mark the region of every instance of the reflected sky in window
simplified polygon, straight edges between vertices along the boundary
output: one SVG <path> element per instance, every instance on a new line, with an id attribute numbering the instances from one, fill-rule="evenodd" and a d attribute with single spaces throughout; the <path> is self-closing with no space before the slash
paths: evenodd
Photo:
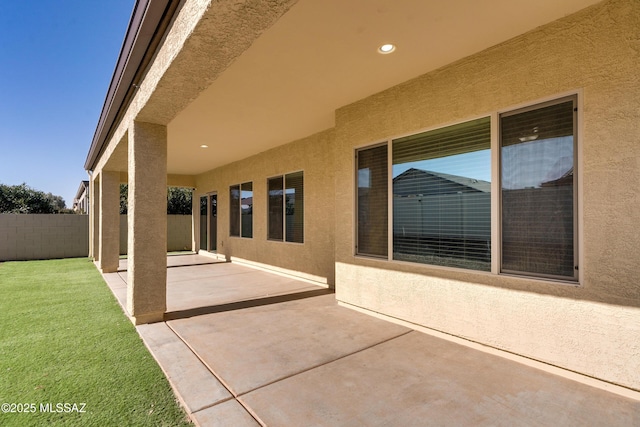
<path id="1" fill-rule="evenodd" d="M 428 171 L 442 173 L 491 182 L 491 168 L 490 149 L 472 152 L 444 157 L 426 160 L 393 165 L 392 173 L 394 178 L 406 171 L 412 168 Z"/>
<path id="2" fill-rule="evenodd" d="M 562 137 L 531 141 L 507 146 L 502 148 L 502 189 L 510 189 L 539 188 L 543 183 L 559 179 L 573 169 L 573 136 Z"/>

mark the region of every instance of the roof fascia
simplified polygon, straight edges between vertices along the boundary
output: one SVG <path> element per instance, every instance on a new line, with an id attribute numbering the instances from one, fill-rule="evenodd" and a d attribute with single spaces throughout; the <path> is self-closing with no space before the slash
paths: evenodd
<path id="1" fill-rule="evenodd" d="M 160 40 L 168 28 L 168 23 L 176 12 L 179 1 L 173 0 L 137 0 L 133 10 L 107 94 L 85 163 L 84 168 L 88 171 L 93 169 L 105 147 L 109 136 L 118 124 L 123 112 L 128 106 L 146 68 L 159 45 Z"/>

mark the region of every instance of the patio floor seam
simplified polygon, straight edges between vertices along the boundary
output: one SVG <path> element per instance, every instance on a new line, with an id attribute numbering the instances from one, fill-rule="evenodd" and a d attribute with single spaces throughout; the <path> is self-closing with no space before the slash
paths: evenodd
<path id="1" fill-rule="evenodd" d="M 200 356 L 189 344 L 168 322 L 164 322 L 165 324 L 175 335 L 194 355 L 200 362 L 223 387 L 230 393 L 231 397 L 220 401 L 214 402 L 209 405 L 206 405 L 196 410 L 190 411 L 190 415 L 195 415 L 196 413 L 226 402 L 233 400 L 240 404 L 255 421 L 262 426 L 266 425 L 254 416 L 253 412 L 248 409 L 243 402 L 239 401 L 236 394 L 232 390 L 228 384 L 218 375 L 214 371 Z M 175 392 L 179 394 L 178 390 L 174 388 Z M 184 397 L 180 396 L 180 400 L 184 400 Z M 192 417 L 192 418 L 197 425 L 197 421 Z"/>
<path id="2" fill-rule="evenodd" d="M 236 395 L 236 397 L 242 397 L 261 389 L 296 376 L 313 370 L 321 367 L 326 366 L 349 357 L 378 346 L 392 341 L 416 331 L 412 330 L 407 331 L 386 339 L 346 354 L 326 362 L 321 363 L 294 373 L 290 374 L 278 379 L 269 382 L 262 385 Z"/>
<path id="3" fill-rule="evenodd" d="M 402 326 L 412 329 L 419 332 L 479 351 L 521 364 L 525 366 L 582 384 L 640 402 L 640 391 L 615 383 L 610 382 L 551 363 L 539 360 L 507 350 L 433 328 L 424 326 L 395 317 L 366 309 L 357 305 L 337 301 L 338 305 L 347 308 Z"/>
<path id="4" fill-rule="evenodd" d="M 180 341 L 184 343 L 205 368 L 217 379 L 234 398 L 237 395 L 232 391 L 230 386 L 218 375 L 215 372 L 203 359 L 198 353 L 168 322 L 164 322 L 169 328 L 178 338 Z M 215 405 L 210 406 L 216 406 Z"/>
<path id="5" fill-rule="evenodd" d="M 190 412 L 192 415 L 221 404 L 235 399 L 259 425 L 263 426 L 267 426 L 259 417 L 241 398 L 253 392 L 277 383 L 336 362 L 392 341 L 416 331 L 411 329 L 380 341 L 330 360 L 282 377 L 241 393 L 234 392 L 230 385 L 220 376 L 216 373 L 213 367 L 209 366 L 198 353 L 168 322 L 164 322 L 167 326 L 176 336 L 192 353 L 220 384 L 231 394 L 230 398 L 215 402 Z"/>

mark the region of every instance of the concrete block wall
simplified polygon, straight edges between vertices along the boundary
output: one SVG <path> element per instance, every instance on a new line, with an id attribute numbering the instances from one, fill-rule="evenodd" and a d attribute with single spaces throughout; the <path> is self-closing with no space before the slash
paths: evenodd
<path id="1" fill-rule="evenodd" d="M 0 214 L 0 261 L 46 259 L 81 257 L 88 257 L 88 215 L 34 214 Z"/>
<path id="2" fill-rule="evenodd" d="M 167 220 L 167 251 L 175 251 L 192 250 L 192 215 L 168 215 Z"/>
<path id="3" fill-rule="evenodd" d="M 192 215 L 167 215 L 167 251 L 180 251 L 192 249 Z M 128 236 L 127 215 L 120 215 L 120 254 L 123 255 L 127 254 L 127 242 Z"/>

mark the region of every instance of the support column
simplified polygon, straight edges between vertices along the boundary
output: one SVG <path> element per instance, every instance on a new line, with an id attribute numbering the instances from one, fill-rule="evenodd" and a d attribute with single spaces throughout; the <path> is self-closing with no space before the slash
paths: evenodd
<path id="1" fill-rule="evenodd" d="M 128 239 L 127 308 L 135 324 L 149 323 L 162 321 L 166 310 L 167 226 L 167 134 L 165 126 L 135 121 L 129 130 L 128 155 Z"/>
<path id="2" fill-rule="evenodd" d="M 100 270 L 104 273 L 117 272 L 119 263 L 119 236 L 120 232 L 119 227 L 119 172 L 107 171 L 102 171 L 100 175 L 100 209 L 99 260 L 99 264 Z"/>
<path id="3" fill-rule="evenodd" d="M 94 181 L 92 176 L 90 176 L 89 183 L 87 190 L 87 207 L 86 212 L 88 216 L 89 237 L 88 248 L 88 256 L 91 260 L 94 257 L 93 250 L 94 230 L 93 217 L 93 209 L 92 209 L 94 189 Z"/>
<path id="4" fill-rule="evenodd" d="M 91 190 L 91 216 L 90 220 L 92 225 L 92 233 L 91 250 L 94 262 L 98 263 L 100 257 L 99 244 L 100 224 L 99 220 L 100 216 L 100 174 L 95 174 L 91 182 L 93 183 Z"/>

